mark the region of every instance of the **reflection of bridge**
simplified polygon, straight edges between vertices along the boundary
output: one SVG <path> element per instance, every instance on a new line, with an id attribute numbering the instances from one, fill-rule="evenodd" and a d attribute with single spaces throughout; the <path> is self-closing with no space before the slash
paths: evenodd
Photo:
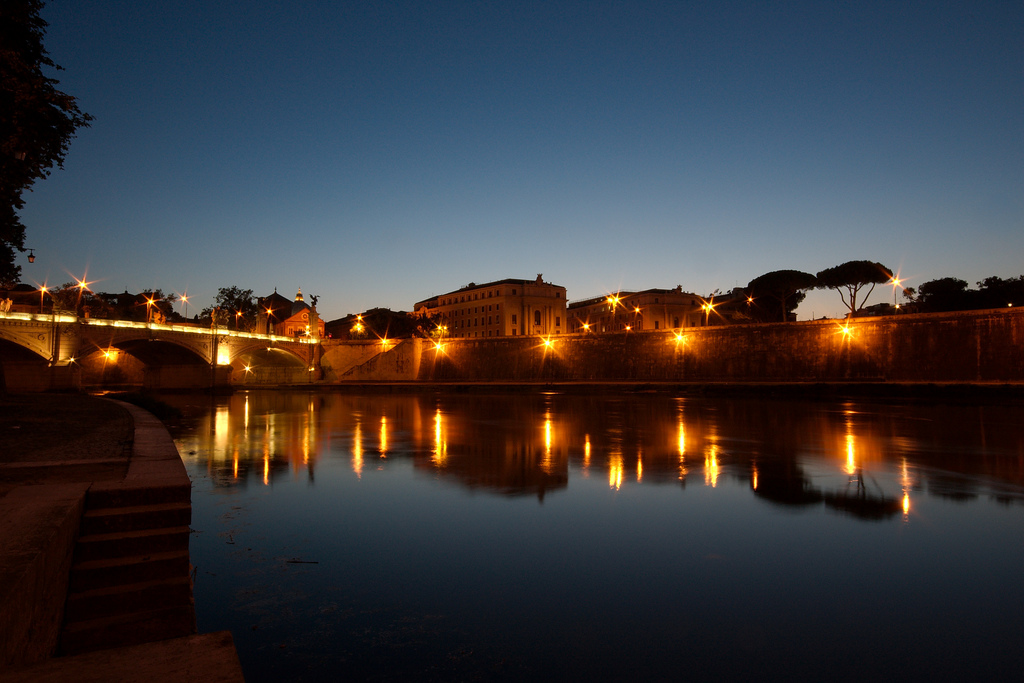
<path id="1" fill-rule="evenodd" d="M 104 384 L 107 375 L 120 377 L 143 376 L 143 384 L 155 388 L 229 385 L 234 370 L 247 374 L 257 358 L 260 367 L 297 368 L 302 372 L 315 374 L 319 367 L 318 340 L 241 332 L 183 324 L 174 325 L 111 320 L 81 319 L 71 315 L 10 313 L 0 316 L 0 355 L 7 374 L 49 375 L 48 388 L 72 387 L 82 383 Z M 49 368 L 49 372 L 40 372 L 42 367 Z"/>

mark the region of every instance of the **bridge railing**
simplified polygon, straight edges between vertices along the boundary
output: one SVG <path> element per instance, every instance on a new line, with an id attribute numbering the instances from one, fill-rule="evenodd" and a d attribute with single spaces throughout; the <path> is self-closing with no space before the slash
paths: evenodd
<path id="1" fill-rule="evenodd" d="M 49 314 L 14 312 L 0 313 L 0 320 L 14 320 L 52 324 L 59 323 L 63 324 L 78 323 L 89 326 L 156 330 L 189 334 L 259 340 L 263 341 L 314 344 L 319 340 L 306 337 L 293 337 L 228 330 L 224 328 L 212 328 L 187 324 L 144 323 L 135 321 L 82 318 L 68 314 Z"/>
<path id="2" fill-rule="evenodd" d="M 77 322 L 78 318 L 74 315 L 62 314 L 45 314 L 17 312 L 8 312 L 4 313 L 0 313 L 0 319 L 43 322 L 51 324 L 55 322 L 64 323 L 70 323 Z"/>
<path id="3" fill-rule="evenodd" d="M 319 340 L 303 337 L 291 337 L 230 330 L 218 327 L 214 328 L 187 324 L 147 323 L 120 320 L 82 319 L 81 323 L 92 326 L 108 326 L 120 328 L 127 328 L 157 330 L 190 334 L 223 336 L 245 339 L 279 342 L 288 342 L 312 344 Z"/>

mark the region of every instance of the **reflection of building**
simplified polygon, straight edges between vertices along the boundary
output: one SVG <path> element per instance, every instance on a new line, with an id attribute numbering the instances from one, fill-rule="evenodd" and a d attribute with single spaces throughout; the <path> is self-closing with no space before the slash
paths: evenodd
<path id="1" fill-rule="evenodd" d="M 703 324 L 703 299 L 695 294 L 683 292 L 681 286 L 674 289 L 650 289 L 637 292 L 621 292 L 611 295 L 573 302 L 568 308 L 569 332 L 588 332 L 601 333 L 632 330 L 665 330 L 699 326 Z"/>
<path id="2" fill-rule="evenodd" d="M 278 294 L 276 288 L 272 295 L 258 299 L 258 316 L 257 331 L 261 333 L 272 334 L 280 336 L 297 337 L 309 336 L 311 332 L 311 324 L 316 326 L 316 337 L 324 337 L 324 321 L 319 318 L 315 309 L 304 301 L 300 288 L 293 302 Z"/>
<path id="3" fill-rule="evenodd" d="M 472 283 L 458 290 L 418 302 L 414 307 L 414 313 L 429 318 L 439 328 L 447 328 L 446 335 L 457 338 L 470 338 L 503 336 L 559 334 L 566 330 L 566 289 L 543 281 L 539 274 L 534 281 L 509 279 L 479 285 Z"/>

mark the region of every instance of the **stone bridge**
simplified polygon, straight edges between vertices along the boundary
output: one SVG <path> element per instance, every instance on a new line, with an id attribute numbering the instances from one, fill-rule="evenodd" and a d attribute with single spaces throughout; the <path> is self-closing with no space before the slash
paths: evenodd
<path id="1" fill-rule="evenodd" d="M 43 390 L 95 386 L 140 385 L 153 389 L 226 387 L 258 372 L 287 378 L 286 383 L 295 383 L 298 378 L 317 379 L 321 373 L 320 362 L 323 353 L 318 340 L 241 332 L 183 324 L 161 324 L 111 320 L 83 319 L 71 315 L 9 313 L 0 315 L 0 359 L 8 390 Z"/>

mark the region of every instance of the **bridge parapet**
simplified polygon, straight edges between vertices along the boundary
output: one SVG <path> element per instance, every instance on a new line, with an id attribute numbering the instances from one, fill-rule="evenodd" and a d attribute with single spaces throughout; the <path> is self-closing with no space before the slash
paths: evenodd
<path id="1" fill-rule="evenodd" d="M 10 312 L 0 315 L 0 338 L 17 344 L 35 353 L 53 365 L 64 365 L 93 350 L 144 339 L 166 341 L 186 348 L 195 353 L 207 363 L 230 364 L 239 353 L 260 345 L 295 348 L 296 355 L 310 355 L 300 350 L 320 341 L 316 339 L 298 338 L 238 331 L 187 324 L 169 324 L 86 318 L 61 313 L 49 314 Z"/>

